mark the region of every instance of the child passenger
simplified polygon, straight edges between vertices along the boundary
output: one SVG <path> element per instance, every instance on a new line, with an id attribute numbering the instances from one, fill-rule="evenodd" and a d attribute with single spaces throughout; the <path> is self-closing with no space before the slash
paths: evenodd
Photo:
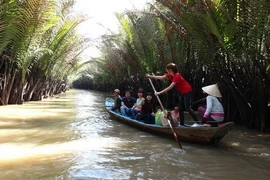
<path id="1" fill-rule="evenodd" d="M 175 109 L 171 111 L 171 115 L 175 123 L 176 121 L 177 123 L 177 127 L 179 122 L 180 122 L 179 109 L 178 105 L 175 105 L 174 108 Z"/>

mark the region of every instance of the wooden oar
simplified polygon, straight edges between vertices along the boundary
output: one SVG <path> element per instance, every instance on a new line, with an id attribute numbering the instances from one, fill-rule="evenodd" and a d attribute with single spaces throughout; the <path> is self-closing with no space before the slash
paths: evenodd
<path id="1" fill-rule="evenodd" d="M 200 103 L 206 101 L 206 97 L 202 98 L 196 101 L 191 103 L 191 105 L 196 105 L 194 104 Z"/>
<path id="2" fill-rule="evenodd" d="M 182 149 L 182 147 L 180 143 L 180 141 L 177 134 L 175 132 L 173 127 L 171 123 L 171 121 L 172 120 L 168 119 L 168 115 L 166 118 L 168 121 L 168 123 L 173 133 L 174 137 L 178 144 L 180 149 Z M 158 95 L 156 95 L 158 101 L 160 105 L 163 112 L 165 112 L 164 109 L 163 105 Z M 149 81 L 154 91 L 155 93 L 156 91 L 151 79 L 149 77 Z"/>

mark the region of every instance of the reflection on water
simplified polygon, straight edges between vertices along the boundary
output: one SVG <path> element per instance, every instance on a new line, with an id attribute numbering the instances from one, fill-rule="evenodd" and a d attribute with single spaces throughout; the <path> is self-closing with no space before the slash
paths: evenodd
<path id="1" fill-rule="evenodd" d="M 199 145 L 187 143 L 182 143 L 184 149 L 180 150 L 174 140 L 161 138 L 154 135 L 139 131 L 115 121 L 109 117 L 104 108 L 104 100 L 106 95 L 98 92 L 80 91 L 72 90 L 54 99 L 47 99 L 41 102 L 30 102 L 23 105 L 16 105 L 0 107 L 0 179 L 20 179 L 25 180 L 34 179 L 54 179 L 58 180 L 67 179 L 83 180 L 88 179 L 211 179 L 269 179 L 270 146 L 269 135 L 264 135 L 237 127 L 220 142 L 218 146 Z"/>

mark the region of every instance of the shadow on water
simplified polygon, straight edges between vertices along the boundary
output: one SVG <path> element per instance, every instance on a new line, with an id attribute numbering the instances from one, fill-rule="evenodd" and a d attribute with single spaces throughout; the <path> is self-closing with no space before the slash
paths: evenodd
<path id="1" fill-rule="evenodd" d="M 185 179 L 248 179 L 268 179 L 270 175 L 269 171 L 270 151 L 269 136 L 247 130 L 242 127 L 236 127 L 217 145 L 201 145 L 182 142 L 183 150 L 179 149 L 174 139 L 167 139 L 141 131 L 116 121 L 109 116 L 104 107 L 104 100 L 109 94 L 103 94 L 99 92 L 72 90 L 56 99 L 47 99 L 41 102 L 30 102 L 20 106 L 14 106 L 0 107 L 1 114 L 0 119 L 0 179 L 21 179 L 25 180 L 48 179 L 62 180 L 67 179 L 77 180 L 100 179 Z"/>

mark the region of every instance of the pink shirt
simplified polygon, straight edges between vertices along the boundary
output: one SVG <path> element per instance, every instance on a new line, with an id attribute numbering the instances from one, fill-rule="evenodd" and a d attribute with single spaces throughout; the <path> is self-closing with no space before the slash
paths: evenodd
<path id="1" fill-rule="evenodd" d="M 171 110 L 171 116 L 176 119 L 179 120 L 180 120 L 179 111 L 177 113 L 174 109 L 172 112 Z"/>

